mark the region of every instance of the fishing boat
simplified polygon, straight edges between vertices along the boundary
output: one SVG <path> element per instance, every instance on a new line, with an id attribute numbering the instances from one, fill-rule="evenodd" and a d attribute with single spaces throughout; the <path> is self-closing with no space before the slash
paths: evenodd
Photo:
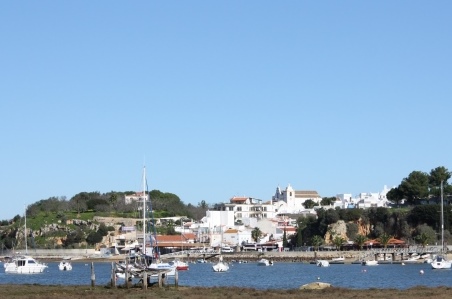
<path id="1" fill-rule="evenodd" d="M 436 257 L 436 258 L 431 264 L 432 268 L 435 269 L 450 269 L 452 265 L 451 261 L 448 261 L 444 255 L 440 254 Z M 445 250 L 444 236 L 444 213 L 443 192 L 443 181 L 441 181 L 441 188 L 440 186 L 441 192 L 441 252 L 442 254 Z"/>

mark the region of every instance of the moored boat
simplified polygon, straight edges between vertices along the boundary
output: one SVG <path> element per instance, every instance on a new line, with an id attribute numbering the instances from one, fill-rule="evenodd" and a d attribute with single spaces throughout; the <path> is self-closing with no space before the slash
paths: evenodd
<path id="1" fill-rule="evenodd" d="M 178 271 L 190 270 L 189 269 L 189 267 L 188 263 L 184 262 L 180 260 L 174 260 L 174 261 L 169 264 L 171 264 L 175 266 Z"/>
<path id="2" fill-rule="evenodd" d="M 220 254 L 219 261 L 219 262 L 212 266 L 213 271 L 216 272 L 225 272 L 229 270 L 229 267 L 227 263 L 223 262 L 223 259 L 221 255 Z"/>
<path id="3" fill-rule="evenodd" d="M 272 266 L 273 264 L 273 262 L 268 260 L 268 259 L 263 258 L 259 260 L 258 263 L 259 266 Z"/>
<path id="4" fill-rule="evenodd" d="M 327 260 L 317 260 L 316 263 L 317 266 L 320 267 L 329 267 L 330 265 L 329 261 Z"/>
<path id="5" fill-rule="evenodd" d="M 62 260 L 62 262 L 61 260 L 58 266 L 59 270 L 64 271 L 68 271 L 72 270 L 72 265 L 70 261 L 66 260 Z"/>
<path id="6" fill-rule="evenodd" d="M 40 263 L 30 256 L 21 256 L 16 258 L 15 258 L 13 262 L 8 263 L 5 268 L 5 273 L 24 274 L 31 274 L 42 273 L 48 267 L 45 263 Z"/>
<path id="7" fill-rule="evenodd" d="M 367 261 L 363 261 L 362 265 L 369 266 L 374 266 L 378 265 L 378 261 L 376 260 L 365 260 Z"/>

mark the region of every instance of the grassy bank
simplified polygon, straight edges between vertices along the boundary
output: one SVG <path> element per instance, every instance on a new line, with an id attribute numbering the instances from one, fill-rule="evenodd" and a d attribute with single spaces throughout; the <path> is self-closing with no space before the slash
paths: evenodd
<path id="1" fill-rule="evenodd" d="M 126 289 L 122 288 L 114 289 L 104 287 L 74 286 L 53 286 L 31 285 L 0 285 L 0 298 L 63 298 L 67 297 L 72 299 L 79 298 L 109 299 L 120 298 L 143 298 L 190 299 L 218 299 L 222 298 L 233 299 L 257 298 L 280 299 L 298 298 L 309 299 L 335 299 L 339 298 L 344 299 L 352 298 L 369 299 L 405 298 L 410 299 L 414 298 L 419 299 L 429 299 L 433 297 L 436 299 L 447 299 L 452 297 L 452 288 L 440 287 L 435 288 L 417 287 L 406 290 L 382 289 L 353 290 L 338 288 L 330 288 L 322 290 L 259 290 L 243 288 L 216 288 L 182 287 L 177 288 L 171 287 L 163 288 L 151 287 L 146 290 L 135 288 Z"/>

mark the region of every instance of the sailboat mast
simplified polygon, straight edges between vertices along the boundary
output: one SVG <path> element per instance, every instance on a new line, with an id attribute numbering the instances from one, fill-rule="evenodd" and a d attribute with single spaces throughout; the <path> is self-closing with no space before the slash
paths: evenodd
<path id="1" fill-rule="evenodd" d="M 28 256 L 27 238 L 27 220 L 26 215 L 27 211 L 27 207 L 25 205 L 24 223 L 24 232 L 25 248 L 25 252 Z"/>
<path id="2" fill-rule="evenodd" d="M 441 252 L 445 251 L 444 250 L 444 218 L 443 201 L 443 181 L 441 181 Z"/>
<path id="3" fill-rule="evenodd" d="M 145 165 L 143 168 L 143 246 L 142 250 L 143 254 L 146 254 L 146 248 L 145 250 L 146 240 L 146 201 L 147 197 L 146 192 L 146 176 Z"/>

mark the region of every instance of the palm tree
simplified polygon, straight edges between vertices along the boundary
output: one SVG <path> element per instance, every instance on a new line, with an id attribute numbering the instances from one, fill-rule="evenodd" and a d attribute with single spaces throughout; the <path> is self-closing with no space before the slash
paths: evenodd
<path id="1" fill-rule="evenodd" d="M 336 250 L 340 250 L 340 248 L 345 241 L 345 239 L 340 236 L 336 235 L 338 236 L 335 236 L 333 240 L 333 244 L 335 245 L 336 249 Z"/>
<path id="2" fill-rule="evenodd" d="M 322 237 L 318 235 L 315 235 L 311 240 L 311 242 L 314 247 L 314 250 L 316 247 L 318 251 L 320 245 L 322 245 L 324 241 Z"/>
<path id="3" fill-rule="evenodd" d="M 355 243 L 359 248 L 361 251 L 363 247 L 365 242 L 367 241 L 367 237 L 363 235 L 359 234 L 358 234 L 355 239 Z"/>
<path id="4" fill-rule="evenodd" d="M 430 240 L 430 236 L 424 232 L 422 233 L 418 235 L 417 235 L 415 239 L 425 248 L 428 244 Z"/>
<path id="5" fill-rule="evenodd" d="M 257 243 L 262 234 L 261 230 L 257 227 L 255 227 L 251 233 L 251 236 L 253 240 Z"/>
<path id="6" fill-rule="evenodd" d="M 378 239 L 380 243 L 381 244 L 385 247 L 383 248 L 387 248 L 387 246 L 389 242 L 392 238 L 392 236 L 385 233 L 382 233 L 379 237 Z"/>

